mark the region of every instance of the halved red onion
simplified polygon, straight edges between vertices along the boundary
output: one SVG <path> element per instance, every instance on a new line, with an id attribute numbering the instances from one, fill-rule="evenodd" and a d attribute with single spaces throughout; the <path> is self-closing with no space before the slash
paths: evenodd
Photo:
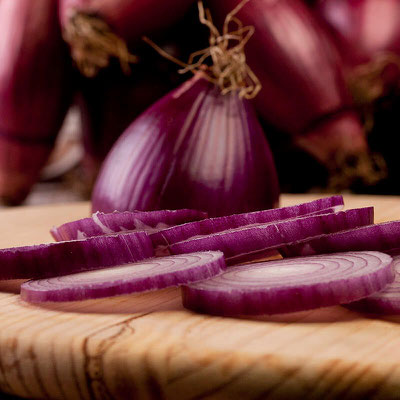
<path id="1" fill-rule="evenodd" d="M 103 236 L 81 240 L 45 244 L 4 249 L 0 250 L 0 279 L 40 278 L 96 269 L 139 261 L 154 256 L 153 246 L 146 232 L 131 232 L 124 234 Z"/>
<path id="2" fill-rule="evenodd" d="M 182 287 L 183 303 L 186 308 L 197 311 L 217 315 L 243 315 L 272 314 L 292 312 L 335 305 L 360 299 L 380 290 L 394 279 L 391 263 L 392 258 L 387 254 L 376 252 L 351 252 L 266 262 L 228 268 L 226 272 L 214 278 Z"/>
<path id="3" fill-rule="evenodd" d="M 162 210 L 143 212 L 143 211 L 103 213 L 99 212 L 93 214 L 91 218 L 82 219 L 66 223 L 58 227 L 53 227 L 50 232 L 56 241 L 83 239 L 85 238 L 126 231 L 139 230 L 150 232 L 156 232 L 174 225 L 182 224 L 186 222 L 199 220 L 207 218 L 207 213 L 201 211 L 188 209 L 183 209 L 179 210 Z"/>
<path id="4" fill-rule="evenodd" d="M 131 264 L 94 271 L 84 272 L 48 279 L 28 281 L 21 286 L 21 299 L 31 302 L 58 301 L 71 301 L 112 296 L 144 291 L 155 290 L 210 278 L 223 272 L 226 266 L 222 252 L 204 252 L 161 258 L 155 258 Z"/>
<path id="5" fill-rule="evenodd" d="M 383 223 L 370 225 L 346 230 L 346 231 L 320 235 L 304 239 L 293 243 L 289 243 L 280 249 L 281 254 L 286 257 L 299 256 L 304 256 L 318 254 L 356 250 L 367 250 L 382 251 L 386 252 L 390 250 L 400 249 L 400 221 L 392 221 Z"/>
<path id="6" fill-rule="evenodd" d="M 395 280 L 389 284 L 382 290 L 356 302 L 348 304 L 347 307 L 355 310 L 373 313 L 392 314 L 400 314 L 400 256 L 398 255 L 393 257 L 392 268 L 395 274 Z"/>
<path id="7" fill-rule="evenodd" d="M 291 242 L 313 236 L 325 233 L 335 232 L 353 227 L 367 225 L 373 223 L 373 207 L 367 207 L 365 208 L 355 209 L 339 212 L 335 214 L 317 215 L 308 216 L 277 222 L 248 227 L 244 227 L 228 230 L 214 234 L 192 238 L 186 241 L 173 244 L 169 247 L 172 254 L 190 253 L 195 251 L 216 250 L 223 251 L 227 260 L 228 264 L 246 261 L 257 258 L 261 252 L 264 254 L 266 250 L 277 249 Z"/>
<path id="8" fill-rule="evenodd" d="M 236 228 L 247 225 L 264 223 L 292 218 L 308 214 L 323 212 L 325 213 L 338 211 L 343 208 L 344 202 L 342 196 L 338 195 L 319 199 L 313 201 L 292 206 L 240 214 L 235 214 L 228 216 L 205 219 L 201 221 L 193 222 L 179 225 L 159 231 L 150 235 L 153 242 L 154 246 L 165 246 L 189 239 L 191 237 L 199 235 L 206 235 L 223 231 L 229 229 Z"/>

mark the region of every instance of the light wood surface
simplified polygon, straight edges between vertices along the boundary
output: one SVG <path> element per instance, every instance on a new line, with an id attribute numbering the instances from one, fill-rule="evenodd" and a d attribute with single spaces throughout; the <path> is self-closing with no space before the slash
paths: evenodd
<path id="1" fill-rule="evenodd" d="M 62 304 L 30 305 L 21 301 L 18 295 L 20 281 L 0 282 L 0 390 L 28 398 L 75 399 L 344 399 L 400 399 L 400 318 L 368 316 L 337 307 L 271 317 L 240 319 L 215 317 L 196 314 L 183 310 L 178 289 L 97 300 Z M 11 209 L 0 212 L 1 229 L 0 247 L 33 244 L 52 241 L 48 231 L 51 226 L 89 215 L 88 203 Z M 400 197 L 345 196 L 347 208 L 375 205 L 377 222 L 400 218 Z M 316 195 L 300 196 L 284 195 L 282 205 L 293 204 L 320 197 Z"/>

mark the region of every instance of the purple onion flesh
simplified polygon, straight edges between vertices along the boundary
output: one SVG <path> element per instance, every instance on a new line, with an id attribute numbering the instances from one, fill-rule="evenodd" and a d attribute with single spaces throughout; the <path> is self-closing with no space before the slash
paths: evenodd
<path id="1" fill-rule="evenodd" d="M 207 213 L 195 210 L 185 209 L 179 210 L 165 210 L 142 212 L 144 211 L 103 213 L 98 212 L 93 214 L 91 218 L 86 218 L 66 223 L 58 227 L 52 228 L 50 232 L 56 241 L 84 239 L 85 238 L 128 231 L 139 230 L 149 232 L 155 232 L 175 225 L 182 224 L 186 222 L 199 220 L 207 218 Z"/>
<path id="2" fill-rule="evenodd" d="M 325 213 L 339 211 L 344 206 L 343 197 L 339 195 L 319 199 L 305 203 L 286 207 L 240 214 L 234 214 L 230 216 L 211 218 L 184 224 L 161 230 L 150 235 L 153 242 L 154 246 L 167 246 L 171 244 L 186 240 L 194 236 L 211 234 L 247 225 L 265 223 L 292 218 L 308 214 L 323 212 Z"/>
<path id="3" fill-rule="evenodd" d="M 353 227 L 367 225 L 373 223 L 373 207 L 367 207 L 358 209 L 343 211 L 333 214 L 305 216 L 288 220 L 255 226 L 237 228 L 209 235 L 201 236 L 192 238 L 186 241 L 175 243 L 170 246 L 170 252 L 174 254 L 189 253 L 197 251 L 215 250 L 219 250 L 223 252 L 226 258 L 228 264 L 232 264 L 258 258 L 260 252 L 264 254 L 266 250 L 279 249 L 287 244 L 300 239 L 318 235 L 325 233 L 335 232 Z"/>
<path id="4" fill-rule="evenodd" d="M 210 278 L 223 272 L 226 266 L 222 252 L 204 252 L 161 258 L 154 258 L 135 263 L 98 270 L 85 272 L 46 279 L 28 281 L 21 286 L 21 299 L 31 302 L 58 301 L 69 301 L 91 299 L 159 289 L 193 282 Z"/>
<path id="5" fill-rule="evenodd" d="M 351 309 L 370 313 L 389 314 L 400 314 L 400 256 L 398 255 L 393 257 L 392 268 L 395 274 L 395 280 L 380 291 L 356 302 L 351 303 L 345 306 Z"/>
<path id="6" fill-rule="evenodd" d="M 102 236 L 80 240 L 45 244 L 4 249 L 0 250 L 0 279 L 38 278 L 55 276 L 82 271 L 97 269 L 139 261 L 154 256 L 154 251 L 151 241 L 145 232 L 133 232 L 124 234 Z"/>
<path id="7" fill-rule="evenodd" d="M 387 254 L 376 252 L 350 252 L 325 255 L 265 262 L 229 268 L 226 272 L 214 278 L 182 287 L 183 304 L 187 308 L 199 312 L 225 316 L 234 315 L 249 315 L 287 313 L 335 305 L 360 299 L 380 290 L 395 279 L 391 266 L 392 258 Z"/>
<path id="8" fill-rule="evenodd" d="M 400 221 L 393 221 L 389 222 L 381 223 L 346 230 L 342 232 L 338 232 L 320 235 L 302 240 L 292 243 L 288 243 L 287 246 L 281 248 L 280 251 L 284 257 L 303 256 L 326 253 L 349 251 L 358 251 L 368 250 L 388 252 L 393 250 L 400 249 Z"/>

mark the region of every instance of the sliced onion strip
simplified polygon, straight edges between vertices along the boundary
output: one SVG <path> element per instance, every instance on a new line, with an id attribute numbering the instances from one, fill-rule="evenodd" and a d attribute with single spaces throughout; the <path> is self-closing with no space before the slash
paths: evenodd
<path id="1" fill-rule="evenodd" d="M 382 223 L 365 226 L 334 233 L 320 235 L 291 243 L 280 249 L 281 254 L 286 257 L 299 256 L 303 256 L 326 253 L 363 250 L 368 250 L 388 252 L 388 251 L 400 248 L 400 220 Z"/>
<path id="2" fill-rule="evenodd" d="M 169 227 L 175 225 L 207 218 L 207 213 L 201 211 L 188 209 L 182 209 L 180 210 L 167 210 L 124 212 L 103 213 L 99 212 L 94 213 L 91 218 L 86 218 L 66 223 L 58 227 L 53 227 L 50 232 L 56 241 L 73 240 L 127 231 L 137 230 L 141 230 L 149 232 L 155 232 Z"/>
<path id="3" fill-rule="evenodd" d="M 177 286 L 182 284 L 206 279 L 222 273 L 226 266 L 222 252 L 204 252 L 161 258 L 155 258 L 121 266 L 45 279 L 28 281 L 21 286 L 21 296 L 23 300 L 31 302 L 60 301 L 72 301 L 105 297 L 165 288 L 171 286 Z"/>
<path id="4" fill-rule="evenodd" d="M 91 238 L 84 240 L 69 241 L 4 249 L 0 250 L 0 279 L 40 278 L 108 267 L 142 260 L 153 256 L 154 252 L 151 241 L 145 232 L 132 232 L 127 234 L 111 235 Z"/>
<path id="5" fill-rule="evenodd" d="M 297 205 L 272 209 L 232 215 L 205 219 L 201 221 L 192 222 L 174 226 L 151 234 L 151 238 L 155 247 L 168 245 L 186 240 L 194 236 L 212 234 L 226 230 L 254 224 L 266 223 L 274 221 L 283 220 L 320 212 L 336 212 L 342 209 L 344 204 L 343 197 L 339 195 L 319 199 Z"/>
<path id="6" fill-rule="evenodd" d="M 173 244 L 170 247 L 171 253 L 176 254 L 189 253 L 197 251 L 216 250 L 222 251 L 225 255 L 228 264 L 232 264 L 236 262 L 236 258 L 240 258 L 240 262 L 246 261 L 246 255 L 251 259 L 255 259 L 258 252 L 264 252 L 267 250 L 277 249 L 291 242 L 325 233 L 333 232 L 351 228 L 356 226 L 367 225 L 373 222 L 373 207 L 367 207 L 358 209 L 343 211 L 333 214 L 305 216 L 300 218 L 293 219 L 255 226 L 238 228 L 204 236 L 195 237 L 185 241 Z"/>

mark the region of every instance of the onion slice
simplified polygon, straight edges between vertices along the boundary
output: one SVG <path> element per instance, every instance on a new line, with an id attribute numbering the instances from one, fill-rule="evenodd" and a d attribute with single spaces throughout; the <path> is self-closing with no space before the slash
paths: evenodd
<path id="1" fill-rule="evenodd" d="M 150 239 L 145 232 L 133 232 L 124 234 L 103 236 L 81 240 L 45 244 L 4 249 L 0 250 L 0 279 L 40 278 L 96 269 L 138 261 L 154 256 L 153 246 Z"/>
<path id="2" fill-rule="evenodd" d="M 391 263 L 392 258 L 387 254 L 376 252 L 350 252 L 325 255 L 265 262 L 229 268 L 226 272 L 217 277 L 182 287 L 183 304 L 187 309 L 218 315 L 249 315 L 287 313 L 340 304 L 360 299 L 380 290 L 394 279 Z"/>
<path id="3" fill-rule="evenodd" d="M 258 258 L 260 253 L 265 253 L 266 250 L 278 249 L 283 246 L 294 241 L 314 236 L 343 230 L 358 226 L 367 225 L 373 223 L 373 207 L 362 208 L 343 211 L 334 214 L 316 215 L 308 216 L 277 222 L 228 230 L 214 234 L 196 237 L 177 243 L 170 245 L 170 252 L 173 254 L 178 254 L 209 250 L 219 250 L 224 252 L 228 264 L 236 263 Z"/>
<path id="4" fill-rule="evenodd" d="M 201 211 L 188 209 L 182 209 L 180 210 L 166 210 L 148 211 L 120 212 L 104 213 L 98 212 L 93 214 L 91 218 L 82 219 L 66 223 L 58 227 L 53 227 L 50 232 L 56 241 L 83 239 L 84 238 L 135 230 L 140 230 L 150 232 L 154 232 L 175 225 L 207 218 L 207 213 Z"/>
<path id="5" fill-rule="evenodd" d="M 70 301 L 106 297 L 150 290 L 154 290 L 210 278 L 223 272 L 226 266 L 222 252 L 204 252 L 161 258 L 155 258 L 131 264 L 94 271 L 84 272 L 47 279 L 27 281 L 21 287 L 21 299 L 31 302 L 58 301 Z"/>
<path id="6" fill-rule="evenodd" d="M 359 311 L 374 313 L 391 314 L 400 314 L 400 256 L 398 255 L 393 257 L 392 268 L 395 274 L 395 280 L 389 284 L 382 290 L 356 302 L 348 304 L 346 307 Z"/>
<path id="7" fill-rule="evenodd" d="M 287 219 L 314 213 L 322 212 L 326 213 L 338 211 L 343 208 L 344 202 L 342 195 L 337 195 L 316 200 L 292 206 L 253 212 L 229 215 L 229 216 L 211 218 L 175 226 L 151 234 L 150 236 L 153 242 L 154 246 L 165 246 L 186 240 L 194 236 L 202 235 L 206 235 L 244 226 L 254 224 L 266 223 L 274 221 Z"/>
<path id="8" fill-rule="evenodd" d="M 400 249 L 400 220 L 370 225 L 328 234 L 324 234 L 291 243 L 280 249 L 281 254 L 286 257 L 299 256 L 304 256 L 327 253 L 357 250 L 361 251 L 366 250 L 380 251 L 387 252 L 393 250 Z"/>

